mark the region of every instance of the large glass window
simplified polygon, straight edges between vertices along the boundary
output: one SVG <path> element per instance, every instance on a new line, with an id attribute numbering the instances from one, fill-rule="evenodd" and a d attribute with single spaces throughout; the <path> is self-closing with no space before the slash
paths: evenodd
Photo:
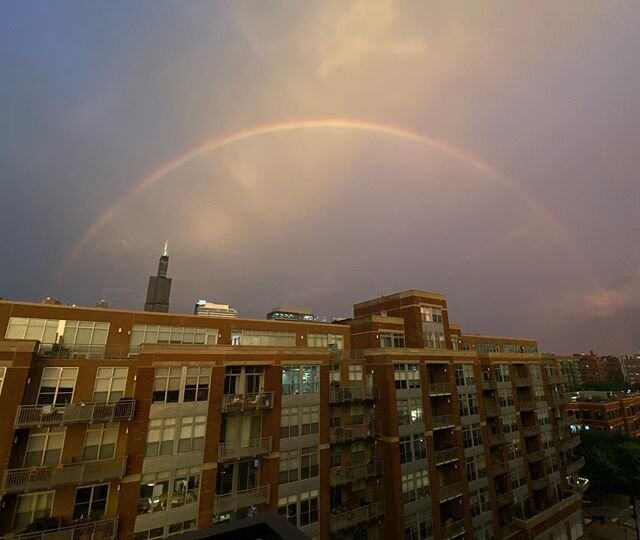
<path id="1" fill-rule="evenodd" d="M 37 520 L 50 517 L 52 510 L 54 495 L 54 491 L 40 492 L 27 494 L 18 496 L 14 524 L 14 532 L 22 532 L 32 523 Z"/>
<path id="2" fill-rule="evenodd" d="M 171 500 L 171 507 L 174 508 L 194 503 L 198 501 L 200 478 L 200 466 L 176 469 L 174 475 L 172 484 L 173 488 Z"/>
<path id="3" fill-rule="evenodd" d="M 37 405 L 63 405 L 71 402 L 77 378 L 78 368 L 44 367 L 43 371 L 39 393 L 37 401 Z"/>
<path id="4" fill-rule="evenodd" d="M 101 367 L 97 369 L 94 393 L 93 398 L 94 402 L 115 402 L 123 398 L 127 380 L 128 368 L 110 367 Z"/>
<path id="5" fill-rule="evenodd" d="M 296 347 L 296 336 L 295 332 L 286 332 L 263 330 L 243 329 L 241 330 L 233 330 L 235 340 L 234 345 L 249 346 Z"/>
<path id="6" fill-rule="evenodd" d="M 404 333 L 400 332 L 380 332 L 380 347 L 385 348 L 405 348 L 405 337 Z"/>
<path id="7" fill-rule="evenodd" d="M 400 458 L 400 462 L 405 463 L 426 458 L 426 447 L 424 435 L 420 434 L 415 434 L 413 435 L 403 436 L 399 438 Z"/>
<path id="8" fill-rule="evenodd" d="M 101 519 L 105 513 L 109 488 L 109 483 L 82 487 L 76 489 L 73 513 L 73 519 L 79 519 L 94 520 Z"/>
<path id="9" fill-rule="evenodd" d="M 445 336 L 444 332 L 430 331 L 423 331 L 423 340 L 425 348 L 440 349 L 446 349 L 446 343 Z"/>
<path id="10" fill-rule="evenodd" d="M 207 401 L 211 374 L 211 368 L 198 366 L 182 367 L 160 367 L 156 368 L 155 373 L 154 385 L 152 398 L 154 403 L 170 403 L 203 401 Z"/>
<path id="11" fill-rule="evenodd" d="M 134 354 L 138 353 L 142 344 L 153 344 L 157 343 L 172 344 L 216 345 L 218 340 L 218 330 L 213 328 L 170 326 L 148 325 L 134 325 L 131 332 L 130 347 L 130 353 Z"/>
<path id="12" fill-rule="evenodd" d="M 57 341 L 58 333 L 59 320 L 55 319 L 21 318 L 23 317 L 10 317 L 5 335 L 5 339 L 36 340 L 45 343 L 53 343 Z"/>
<path id="13" fill-rule="evenodd" d="M 496 364 L 494 367 L 495 374 L 496 376 L 496 380 L 500 382 L 507 382 L 511 381 L 509 365 L 507 364 Z"/>
<path id="14" fill-rule="evenodd" d="M 470 448 L 468 447 L 478 446 L 482 444 L 482 437 L 480 427 L 469 426 L 463 429 L 463 438 L 464 448 Z"/>
<path id="15" fill-rule="evenodd" d="M 103 459 L 112 459 L 115 455 L 116 445 L 118 433 L 118 424 L 100 424 L 102 425 L 91 426 L 87 429 L 83 454 L 83 460 L 88 461 Z"/>
<path id="16" fill-rule="evenodd" d="M 304 492 L 286 497 L 279 498 L 278 503 L 278 513 L 293 525 L 297 527 L 303 527 L 318 521 L 318 490 L 313 490 L 308 492 Z"/>
<path id="17" fill-rule="evenodd" d="M 264 391 L 264 366 L 230 366 L 225 369 L 224 392 L 225 395 L 237 395 L 258 394 Z"/>
<path id="18" fill-rule="evenodd" d="M 434 307 L 426 306 L 421 306 L 420 308 L 422 321 L 428 322 L 443 323 L 442 309 Z"/>
<path id="19" fill-rule="evenodd" d="M 161 419 L 150 419 L 147 435 L 146 452 L 146 457 L 152 457 L 162 455 L 169 455 L 173 454 L 173 450 L 176 431 L 176 418 L 165 418 Z"/>
<path id="20" fill-rule="evenodd" d="M 288 395 L 310 393 L 315 393 L 319 392 L 319 366 L 315 365 L 287 365 L 282 367 L 282 391 L 284 395 Z"/>
<path id="21" fill-rule="evenodd" d="M 201 416 L 185 416 L 180 419 L 180 426 L 178 446 L 178 453 L 180 453 L 203 450 L 204 444 L 207 416 Z"/>
<path id="22" fill-rule="evenodd" d="M 64 443 L 66 427 L 53 427 L 51 428 L 43 428 L 30 430 L 25 457 L 24 467 L 40 467 L 51 466 L 59 464 Z"/>
<path id="23" fill-rule="evenodd" d="M 498 344 L 492 343 L 477 343 L 476 348 L 477 352 L 484 353 L 498 353 L 500 352 L 500 348 Z"/>
<path id="24" fill-rule="evenodd" d="M 485 512 L 490 510 L 488 487 L 484 487 L 480 489 L 471 493 L 470 496 L 470 500 L 471 514 L 473 518 Z"/>
<path id="25" fill-rule="evenodd" d="M 486 477 L 486 463 L 484 455 L 479 455 L 466 458 L 466 464 L 467 480 L 471 482 L 482 478 Z"/>
<path id="26" fill-rule="evenodd" d="M 403 503 L 408 503 L 429 495 L 429 479 L 427 470 L 423 470 L 402 475 L 401 482 L 403 497 Z"/>
<path id="27" fill-rule="evenodd" d="M 424 421 L 423 414 L 423 406 L 421 398 L 412 398 L 410 399 L 401 399 L 397 400 L 397 405 L 398 421 L 399 425 L 404 425 L 416 423 L 421 423 Z"/>
<path id="28" fill-rule="evenodd" d="M 456 382 L 457 386 L 475 385 L 475 377 L 474 368 L 473 364 L 455 364 L 455 372 Z"/>
<path id="29" fill-rule="evenodd" d="M 394 369 L 395 389 L 409 389 L 420 388 L 420 379 L 419 364 L 394 364 Z"/>
<path id="30" fill-rule="evenodd" d="M 319 333 L 307 333 L 307 345 L 310 347 L 314 347 L 323 348 L 332 347 L 338 350 L 342 350 L 344 347 L 344 336 L 339 334 Z"/>
<path id="31" fill-rule="evenodd" d="M 472 393 L 459 393 L 458 398 L 460 411 L 460 415 L 463 416 L 477 415 L 479 411 L 478 407 L 478 403 L 476 395 Z"/>

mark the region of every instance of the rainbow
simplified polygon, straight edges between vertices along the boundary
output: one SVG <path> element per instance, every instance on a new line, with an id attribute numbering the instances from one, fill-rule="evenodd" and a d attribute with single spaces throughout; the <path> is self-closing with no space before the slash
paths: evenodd
<path id="1" fill-rule="evenodd" d="M 359 120 L 340 118 L 327 118 L 323 119 L 307 119 L 257 126 L 227 134 L 201 143 L 162 165 L 147 176 L 137 181 L 122 195 L 113 202 L 88 228 L 62 261 L 61 269 L 68 267 L 78 256 L 85 246 L 118 214 L 128 201 L 141 193 L 180 168 L 204 155 L 247 140 L 282 133 L 310 130 L 346 130 L 372 133 L 396 138 L 426 146 L 452 158 L 466 163 L 484 174 L 492 177 L 517 193 L 537 213 L 538 217 L 551 226 L 556 234 L 577 252 L 564 226 L 522 188 L 522 187 L 476 155 L 434 138 L 401 127 Z M 584 265 L 584 258 L 579 254 L 580 263 Z"/>

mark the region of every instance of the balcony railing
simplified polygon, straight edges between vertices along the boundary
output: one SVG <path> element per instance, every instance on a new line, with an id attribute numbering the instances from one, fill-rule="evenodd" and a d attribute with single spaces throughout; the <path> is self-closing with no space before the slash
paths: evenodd
<path id="1" fill-rule="evenodd" d="M 18 408 L 14 424 L 16 429 L 21 428 L 29 428 L 47 426 L 58 426 L 79 423 L 90 423 L 123 421 L 132 420 L 135 409 L 135 399 L 123 399 L 113 403 L 103 402 L 79 403 L 70 403 L 58 406 L 52 405 L 23 405 Z"/>
<path id="2" fill-rule="evenodd" d="M 486 391 L 492 390 L 496 390 L 497 388 L 497 382 L 495 379 L 491 379 L 487 380 L 486 379 L 482 381 L 482 389 Z"/>
<path id="3" fill-rule="evenodd" d="M 330 529 L 333 534 L 343 530 L 383 517 L 385 514 L 385 501 L 378 501 L 373 503 L 356 508 L 348 511 L 330 515 Z"/>
<path id="4" fill-rule="evenodd" d="M 580 457 L 580 458 L 573 462 L 566 465 L 565 469 L 567 474 L 569 475 L 577 473 L 577 472 L 585 466 L 585 459 L 584 457 Z"/>
<path id="5" fill-rule="evenodd" d="M 485 406 L 486 416 L 488 418 L 495 417 L 499 417 L 500 415 L 500 408 L 494 405 L 487 405 Z"/>
<path id="6" fill-rule="evenodd" d="M 531 437 L 536 436 L 540 434 L 541 429 L 539 425 L 532 425 L 528 426 L 523 426 L 522 429 L 523 435 L 526 437 Z"/>
<path id="7" fill-rule="evenodd" d="M 19 540 L 117 540 L 118 517 L 98 521 L 79 523 L 67 526 L 61 526 L 56 529 L 12 535 L 3 537 L 4 539 Z"/>
<path id="8" fill-rule="evenodd" d="M 1 493 L 20 493 L 24 492 L 50 489 L 59 486 L 99 482 L 124 476 L 126 465 L 126 458 L 64 464 L 47 467 L 12 469 L 5 470 L 2 481 Z"/>
<path id="9" fill-rule="evenodd" d="M 273 408 L 274 404 L 273 392 L 260 392 L 262 393 L 242 394 L 227 394 L 223 395 L 222 406 L 222 412 L 269 409 Z"/>
<path id="10" fill-rule="evenodd" d="M 236 491 L 226 494 L 215 496 L 215 512 L 218 514 L 227 513 L 251 506 L 263 504 L 268 504 L 270 501 L 271 489 L 271 485 L 267 483 L 252 489 L 240 491 Z"/>
<path id="11" fill-rule="evenodd" d="M 219 461 L 225 461 L 267 454 L 271 453 L 272 443 L 272 437 L 256 438 L 244 441 L 238 441 L 223 443 L 219 443 L 218 458 Z"/>
<path id="12" fill-rule="evenodd" d="M 549 480 L 547 476 L 543 476 L 543 477 L 531 480 L 531 484 L 533 489 L 536 490 L 543 489 L 548 486 L 549 482 Z"/>
<path id="13" fill-rule="evenodd" d="M 352 386 L 354 387 L 334 388 L 330 388 L 330 403 L 340 403 L 356 401 L 363 401 L 379 399 L 379 386 Z"/>
<path id="14" fill-rule="evenodd" d="M 519 404 L 519 410 L 523 412 L 526 412 L 535 410 L 535 402 L 531 401 L 521 401 Z"/>
<path id="15" fill-rule="evenodd" d="M 447 428 L 455 426 L 454 415 L 439 415 L 432 417 L 432 424 L 434 430 Z"/>
<path id="16" fill-rule="evenodd" d="M 526 458 L 529 463 L 535 463 L 540 461 L 544 459 L 546 455 L 546 451 L 544 449 L 540 450 L 539 450 L 528 453 Z"/>
<path id="17" fill-rule="evenodd" d="M 509 492 L 505 493 L 497 494 L 496 499 L 497 506 L 500 508 L 501 507 L 509 505 L 513 502 L 514 497 L 512 492 Z"/>
<path id="18" fill-rule="evenodd" d="M 458 459 L 458 449 L 454 448 L 449 448 L 451 449 L 447 449 L 436 451 L 435 454 L 436 465 L 441 465 Z"/>
<path id="19" fill-rule="evenodd" d="M 532 383 L 530 378 L 528 377 L 515 377 L 514 379 L 516 387 L 526 387 L 531 386 Z"/>
<path id="20" fill-rule="evenodd" d="M 490 445 L 493 446 L 497 446 L 505 443 L 505 434 L 503 433 L 491 433 L 489 437 Z"/>
<path id="21" fill-rule="evenodd" d="M 548 384 L 566 384 L 568 379 L 566 375 L 549 375 L 547 378 Z"/>
<path id="22" fill-rule="evenodd" d="M 354 424 L 338 427 L 330 428 L 330 442 L 333 444 L 369 438 L 379 437 L 381 435 L 380 424 L 377 422 L 371 422 L 366 424 Z"/>
<path id="23" fill-rule="evenodd" d="M 43 357 L 61 359 L 125 359 L 138 356 L 137 350 L 133 353 L 129 346 L 91 345 L 66 345 L 54 343 L 40 343 L 36 353 L 38 356 Z"/>
<path id="24" fill-rule="evenodd" d="M 383 474 L 383 461 L 379 458 L 371 463 L 354 465 L 353 466 L 332 468 L 330 476 L 330 484 L 332 487 L 336 487 L 364 479 L 375 478 Z"/>
<path id="25" fill-rule="evenodd" d="M 442 396 L 451 394 L 451 383 L 429 383 L 429 392 L 430 396 Z"/>
<path id="26" fill-rule="evenodd" d="M 445 524 L 442 529 L 442 540 L 450 540 L 458 537 L 464 534 L 466 531 L 465 519 L 461 519 L 450 524 Z"/>
<path id="27" fill-rule="evenodd" d="M 508 466 L 506 463 L 502 462 L 496 462 L 498 463 L 494 463 L 491 469 L 492 473 L 494 476 L 498 476 L 504 474 L 506 474 L 509 470 Z"/>
<path id="28" fill-rule="evenodd" d="M 579 436 L 575 435 L 576 436 L 571 436 L 571 437 L 560 442 L 559 447 L 562 452 L 567 451 L 576 447 L 580 444 L 580 440 Z"/>
<path id="29" fill-rule="evenodd" d="M 440 486 L 439 491 L 440 502 L 444 502 L 462 495 L 463 488 L 461 481 L 453 484 L 442 486 Z"/>

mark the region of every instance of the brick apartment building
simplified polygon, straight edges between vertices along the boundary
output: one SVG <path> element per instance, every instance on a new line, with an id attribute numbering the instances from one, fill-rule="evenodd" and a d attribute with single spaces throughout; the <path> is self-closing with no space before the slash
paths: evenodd
<path id="1" fill-rule="evenodd" d="M 583 532 L 579 470 L 582 464 L 574 452 L 579 441 L 564 410 L 564 380 L 554 358 L 539 355 L 535 341 L 471 335 L 450 323 L 446 300 L 443 295 L 411 290 L 354 305 L 354 318 L 336 324 L 224 318 L 0 301 L 0 448 L 0 534 L 8 538 L 159 539 L 270 510 L 280 513 L 313 539 L 395 539 L 582 538 Z"/>
<path id="2" fill-rule="evenodd" d="M 583 384 L 608 382 L 622 385 L 625 380 L 624 374 L 621 362 L 619 358 L 614 356 L 601 356 L 592 351 L 588 354 L 584 354 L 576 355 Z"/>
<path id="3" fill-rule="evenodd" d="M 625 382 L 632 386 L 636 386 L 640 385 L 640 353 L 629 355 L 624 355 L 620 357 L 621 366 L 623 371 Z"/>
<path id="4" fill-rule="evenodd" d="M 591 430 L 600 430 L 610 435 L 617 434 L 625 434 L 631 437 L 640 437 L 640 393 L 629 394 L 625 393 L 597 392 L 581 392 L 579 397 L 565 406 L 567 412 L 572 422 L 572 431 Z"/>

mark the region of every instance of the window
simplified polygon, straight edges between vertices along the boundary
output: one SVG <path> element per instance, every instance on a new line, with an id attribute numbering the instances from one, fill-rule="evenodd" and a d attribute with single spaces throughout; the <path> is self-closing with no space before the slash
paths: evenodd
<path id="1" fill-rule="evenodd" d="M 158 527 L 156 528 L 136 533 L 134 536 L 134 540 L 148 540 L 165 538 L 164 527 Z"/>
<path id="2" fill-rule="evenodd" d="M 412 461 L 412 457 L 411 438 L 410 436 L 404 436 L 399 439 L 400 456 L 400 460 L 401 464 L 407 463 Z"/>
<path id="3" fill-rule="evenodd" d="M 293 525 L 297 527 L 303 527 L 318 521 L 318 490 L 313 490 L 308 492 L 304 492 L 299 494 L 280 498 L 278 502 L 278 513 L 286 519 Z"/>
<path id="4" fill-rule="evenodd" d="M 540 409 L 536 409 L 535 413 L 537 420 L 540 425 L 546 425 L 550 423 L 549 409 L 545 408 L 538 408 Z"/>
<path id="5" fill-rule="evenodd" d="M 400 437 L 399 441 L 400 451 L 400 459 L 401 463 L 406 463 L 412 461 L 423 459 L 426 459 L 426 448 L 424 436 L 421 434 L 415 434 L 406 436 Z"/>
<path id="6" fill-rule="evenodd" d="M 350 448 L 349 448 L 351 464 L 361 464 L 365 462 L 366 458 L 366 454 L 365 443 L 362 441 L 355 441 L 350 444 Z"/>
<path id="7" fill-rule="evenodd" d="M 479 455 L 466 458 L 466 466 L 467 480 L 471 482 L 482 478 L 486 477 L 486 463 L 484 455 Z"/>
<path id="8" fill-rule="evenodd" d="M 385 348 L 405 348 L 405 338 L 404 333 L 398 332 L 380 332 L 380 347 Z"/>
<path id="9" fill-rule="evenodd" d="M 101 403 L 108 402 L 115 402 L 123 398 L 125 390 L 128 372 L 128 368 L 104 367 L 97 368 L 96 379 L 93 397 L 93 401 Z"/>
<path id="10" fill-rule="evenodd" d="M 146 448 L 146 457 L 151 457 L 163 455 L 169 455 L 173 454 L 173 450 L 176 431 L 176 418 L 162 418 L 158 419 L 150 419 L 149 424 Z"/>
<path id="11" fill-rule="evenodd" d="M 233 345 L 250 346 L 265 346 L 296 347 L 296 336 L 295 332 L 284 332 L 264 330 L 242 329 L 244 330 L 234 330 L 236 341 Z"/>
<path id="12" fill-rule="evenodd" d="M 475 394 L 471 393 L 459 393 L 458 396 L 460 415 L 463 416 L 477 415 L 479 413 L 478 404 L 477 398 Z"/>
<path id="13" fill-rule="evenodd" d="M 301 415 L 301 435 L 317 434 L 319 429 L 319 405 L 314 405 L 312 406 L 304 406 L 300 407 Z"/>
<path id="14" fill-rule="evenodd" d="M 283 438 L 296 437 L 300 434 L 299 419 L 299 407 L 283 407 L 281 410 L 281 426 L 280 437 Z"/>
<path id="15" fill-rule="evenodd" d="M 202 345 L 206 344 L 213 345 L 217 344 L 218 334 L 218 330 L 211 328 L 147 325 L 135 324 L 132 329 L 130 343 L 130 353 L 134 354 L 138 353 L 142 344 L 168 343 L 175 344 L 198 344 Z"/>
<path id="16" fill-rule="evenodd" d="M 512 414 L 507 414 L 502 416 L 503 428 L 505 433 L 510 433 L 518 431 L 518 428 L 516 416 L 513 412 Z"/>
<path id="17" fill-rule="evenodd" d="M 318 447 L 307 447 L 300 450 L 300 465 L 301 463 L 300 476 L 301 479 L 306 479 L 318 476 L 319 471 L 318 460 Z"/>
<path id="18" fill-rule="evenodd" d="M 479 427 L 474 427 L 470 426 L 463 429 L 463 436 L 464 448 L 470 448 L 468 447 L 478 446 L 482 444 L 482 438 L 481 431 Z"/>
<path id="19" fill-rule="evenodd" d="M 401 479 L 401 483 L 403 495 L 403 501 L 405 504 L 419 499 L 428 495 L 429 493 L 429 479 L 427 470 L 424 470 L 402 475 Z"/>
<path id="20" fill-rule="evenodd" d="M 84 321 L 59 321 L 63 323 L 62 340 L 62 345 L 70 349 L 75 353 L 79 353 L 85 357 L 92 357 L 99 358 L 103 356 L 105 346 L 110 325 L 106 322 Z M 60 325 L 58 331 L 60 334 Z"/>
<path id="21" fill-rule="evenodd" d="M 315 333 L 307 333 L 307 346 L 311 347 L 326 348 L 332 346 L 341 351 L 344 347 L 344 336 L 339 334 Z"/>
<path id="22" fill-rule="evenodd" d="M 340 365 L 336 364 L 332 364 L 330 367 L 330 376 L 329 378 L 331 387 L 336 388 L 340 386 L 341 377 L 340 374 Z"/>
<path id="23" fill-rule="evenodd" d="M 15 317 L 10 317 L 5 336 L 6 339 L 35 340 L 39 341 L 43 343 L 51 344 L 56 342 L 58 335 L 59 320 Z"/>
<path id="24" fill-rule="evenodd" d="M 182 453 L 203 450 L 204 444 L 207 418 L 204 414 L 200 416 L 183 416 L 180 421 L 180 426 L 178 446 L 178 453 Z"/>
<path id="25" fill-rule="evenodd" d="M 208 393 L 211 371 L 210 367 L 191 366 L 189 367 L 168 367 L 156 368 L 153 391 L 153 403 L 170 403 L 204 401 L 208 401 Z"/>
<path id="26" fill-rule="evenodd" d="M 394 369 L 395 389 L 409 389 L 420 388 L 420 379 L 419 364 L 395 364 Z"/>
<path id="27" fill-rule="evenodd" d="M 355 425 L 356 424 L 365 424 L 365 407 L 362 405 L 350 405 L 350 423 Z"/>
<path id="28" fill-rule="evenodd" d="M 471 493 L 470 496 L 470 501 L 471 513 L 472 517 L 475 517 L 489 510 L 490 510 L 488 490 L 488 487 L 484 487 L 480 489 Z"/>
<path id="29" fill-rule="evenodd" d="M 492 343 L 477 343 L 476 348 L 477 352 L 482 353 L 498 353 L 500 352 L 500 348 L 498 344 Z"/>
<path id="30" fill-rule="evenodd" d="M 457 386 L 475 385 L 475 377 L 474 368 L 473 364 L 455 364 L 455 372 L 456 382 Z"/>
<path id="31" fill-rule="evenodd" d="M 83 457 L 83 461 L 92 461 L 102 459 L 111 459 L 115 456 L 116 444 L 118 433 L 118 424 L 101 424 L 103 425 L 92 426 L 88 427 L 85 438 Z"/>
<path id="32" fill-rule="evenodd" d="M 298 474 L 299 470 L 298 449 L 288 451 L 280 452 L 279 469 L 279 483 L 284 484 L 297 481 L 299 478 Z"/>
<path id="33" fill-rule="evenodd" d="M 2 393 L 2 389 L 3 387 L 4 381 L 6 374 L 6 367 L 0 367 L 0 394 Z"/>
<path id="34" fill-rule="evenodd" d="M 109 488 L 109 483 L 91 486 L 81 487 L 76 489 L 73 513 L 73 520 L 78 519 L 95 520 L 100 519 L 104 516 L 106 507 Z"/>
<path id="35" fill-rule="evenodd" d="M 509 364 L 495 364 L 494 368 L 496 376 L 496 380 L 499 382 L 508 382 L 512 379 L 510 377 Z"/>
<path id="36" fill-rule="evenodd" d="M 170 497 L 169 499 L 170 471 L 164 471 L 147 474 L 143 474 L 140 482 L 138 508 L 138 515 L 163 511 L 168 508 Z"/>
<path id="37" fill-rule="evenodd" d="M 22 532 L 33 522 L 37 520 L 50 517 L 54 498 L 54 490 L 47 492 L 40 492 L 23 495 L 19 495 L 17 499 L 14 527 L 14 532 Z"/>
<path id="38" fill-rule="evenodd" d="M 348 365 L 349 375 L 349 386 L 362 386 L 363 382 L 363 365 Z"/>
<path id="39" fill-rule="evenodd" d="M 531 378 L 535 381 L 541 381 L 542 379 L 542 373 L 541 366 L 538 364 L 530 364 L 528 365 Z"/>
<path id="40" fill-rule="evenodd" d="M 286 452 L 281 452 L 280 461 L 280 483 L 288 483 L 306 479 L 318 476 L 319 472 L 318 451 L 318 447 L 304 447 L 306 448 L 297 449 Z"/>
<path id="41" fill-rule="evenodd" d="M 200 466 L 176 469 L 172 483 L 173 487 L 171 499 L 171 507 L 174 508 L 198 502 L 200 478 Z"/>
<path id="42" fill-rule="evenodd" d="M 506 353 L 518 354 L 522 352 L 522 348 L 520 345 L 512 344 L 503 344 L 503 352 Z"/>
<path id="43" fill-rule="evenodd" d="M 425 348 L 440 349 L 446 349 L 446 345 L 445 336 L 443 332 L 423 331 L 423 340 Z"/>
<path id="44" fill-rule="evenodd" d="M 75 386 L 78 370 L 78 368 L 46 367 L 43 370 L 37 405 L 64 405 L 71 402 Z"/>
<path id="45" fill-rule="evenodd" d="M 514 405 L 514 401 L 512 391 L 508 387 L 503 389 L 498 389 L 498 394 L 499 402 L 501 407 L 508 407 Z"/>
<path id="46" fill-rule="evenodd" d="M 533 392 L 535 401 L 540 402 L 545 402 L 546 404 L 546 398 L 544 388 L 544 386 L 540 385 L 534 385 L 533 388 Z"/>
<path id="47" fill-rule="evenodd" d="M 51 428 L 32 429 L 29 434 L 25 456 L 24 467 L 43 467 L 56 465 L 60 463 L 60 459 L 65 437 L 65 427 L 53 427 Z"/>
<path id="48" fill-rule="evenodd" d="M 311 393 L 315 393 L 319 392 L 319 366 L 315 365 L 287 365 L 282 367 L 282 389 L 283 395 L 289 395 Z"/>
<path id="49" fill-rule="evenodd" d="M 442 309 L 438 308 L 425 306 L 420 307 L 422 321 L 428 322 L 443 323 Z"/>
<path id="50" fill-rule="evenodd" d="M 422 400 L 419 398 L 413 398 L 409 399 L 403 399 L 397 400 L 398 421 L 399 425 L 404 425 L 423 422 L 423 409 Z"/>
<path id="51" fill-rule="evenodd" d="M 507 452 L 509 460 L 513 460 L 522 457 L 522 452 L 519 441 L 515 440 L 507 445 Z"/>
<path id="52" fill-rule="evenodd" d="M 526 478 L 523 464 L 517 466 L 510 469 L 511 475 L 511 480 L 512 488 L 515 489 L 521 486 L 526 484 Z"/>
<path id="53" fill-rule="evenodd" d="M 173 523 L 168 526 L 168 532 L 167 537 L 181 536 L 183 532 L 196 529 L 196 519 L 186 521 L 182 522 Z"/>
<path id="54" fill-rule="evenodd" d="M 407 516 L 405 513 L 404 534 L 404 540 L 428 540 L 429 538 L 433 538 L 433 528 L 429 510 L 429 513 L 425 512 L 420 512 Z"/>

